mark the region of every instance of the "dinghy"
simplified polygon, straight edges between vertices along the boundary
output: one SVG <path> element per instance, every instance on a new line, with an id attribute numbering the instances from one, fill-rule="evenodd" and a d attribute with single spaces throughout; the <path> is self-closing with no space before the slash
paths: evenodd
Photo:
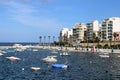
<path id="1" fill-rule="evenodd" d="M 61 68 L 65 69 L 68 68 L 68 65 L 64 64 L 52 64 L 51 66 L 54 68 L 60 68 L 63 69 Z"/>

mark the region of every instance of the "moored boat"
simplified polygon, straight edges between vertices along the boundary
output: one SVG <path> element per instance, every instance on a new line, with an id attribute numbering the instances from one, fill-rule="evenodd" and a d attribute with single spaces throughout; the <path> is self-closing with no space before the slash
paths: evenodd
<path id="1" fill-rule="evenodd" d="M 54 68 L 60 68 L 67 69 L 68 67 L 68 65 L 64 64 L 52 64 L 51 66 Z"/>
<path id="2" fill-rule="evenodd" d="M 53 63 L 57 62 L 57 59 L 55 57 L 57 56 L 46 56 L 48 57 L 41 59 L 45 62 Z"/>
<path id="3" fill-rule="evenodd" d="M 1 56 L 4 54 L 0 53 L 0 57 Z"/>
<path id="4" fill-rule="evenodd" d="M 109 55 L 102 54 L 98 55 L 103 58 L 109 58 Z"/>
<path id="5" fill-rule="evenodd" d="M 17 57 L 12 56 L 10 57 L 5 57 L 8 59 L 12 61 L 21 60 L 21 59 Z"/>
<path id="6" fill-rule="evenodd" d="M 60 56 L 70 56 L 70 54 L 66 52 L 62 52 L 64 53 L 60 53 Z"/>
<path id="7" fill-rule="evenodd" d="M 40 70 L 40 67 L 31 67 L 31 69 L 36 71 Z"/>
<path id="8" fill-rule="evenodd" d="M 55 54 L 59 53 L 58 52 L 54 50 L 50 53 Z"/>

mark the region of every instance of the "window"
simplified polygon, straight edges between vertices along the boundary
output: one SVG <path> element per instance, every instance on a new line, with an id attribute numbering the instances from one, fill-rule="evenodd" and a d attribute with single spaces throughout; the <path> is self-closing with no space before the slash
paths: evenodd
<path id="1" fill-rule="evenodd" d="M 108 29 L 112 29 L 112 27 L 108 27 Z"/>
<path id="2" fill-rule="evenodd" d="M 114 26 L 112 24 L 108 24 L 108 26 Z"/>
<path id="3" fill-rule="evenodd" d="M 109 23 L 113 23 L 113 21 L 109 21 Z"/>

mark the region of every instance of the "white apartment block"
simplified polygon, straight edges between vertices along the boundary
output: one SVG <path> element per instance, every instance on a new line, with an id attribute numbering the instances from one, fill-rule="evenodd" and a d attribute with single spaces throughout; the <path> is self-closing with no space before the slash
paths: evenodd
<path id="1" fill-rule="evenodd" d="M 72 29 L 64 28 L 60 31 L 60 41 L 63 42 L 69 41 L 67 40 L 72 36 L 73 32 Z"/>
<path id="2" fill-rule="evenodd" d="M 86 29 L 86 25 L 81 23 L 76 23 L 74 27 L 73 28 L 73 43 L 80 43 L 80 41 L 84 41 L 84 36 Z"/>
<path id="3" fill-rule="evenodd" d="M 95 20 L 90 23 L 88 23 L 86 24 L 87 28 L 87 39 L 89 40 L 93 40 L 94 35 L 92 34 L 95 33 L 95 37 L 99 36 L 98 35 L 98 33 L 97 33 L 99 30 L 99 24 L 97 20 Z"/>
<path id="4" fill-rule="evenodd" d="M 107 18 L 102 21 L 102 25 L 100 26 L 102 26 L 101 31 L 101 40 L 107 41 L 110 40 L 114 40 L 113 34 L 115 33 L 113 32 L 120 32 L 120 18 L 116 17 L 110 17 L 112 18 Z"/>

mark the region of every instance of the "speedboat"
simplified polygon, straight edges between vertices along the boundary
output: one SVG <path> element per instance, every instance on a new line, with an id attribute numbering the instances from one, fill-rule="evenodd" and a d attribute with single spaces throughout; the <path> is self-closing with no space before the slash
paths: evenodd
<path id="1" fill-rule="evenodd" d="M 12 61 L 21 60 L 21 59 L 17 57 L 12 56 L 10 57 L 5 57 L 8 59 Z"/>
<path id="2" fill-rule="evenodd" d="M 55 57 L 57 56 L 49 56 L 47 57 L 42 59 L 44 62 L 53 63 L 57 62 L 57 59 Z"/>
<path id="3" fill-rule="evenodd" d="M 31 67 L 31 69 L 36 71 L 40 70 L 40 67 Z"/>

